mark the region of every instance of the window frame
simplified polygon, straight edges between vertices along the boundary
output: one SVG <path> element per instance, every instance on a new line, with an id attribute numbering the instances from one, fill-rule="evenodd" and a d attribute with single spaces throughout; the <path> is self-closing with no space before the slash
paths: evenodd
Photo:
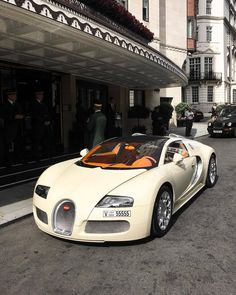
<path id="1" fill-rule="evenodd" d="M 196 57 L 194 58 L 190 58 L 189 61 L 189 68 L 190 78 L 193 79 L 199 80 L 201 76 L 201 59 L 200 57 Z"/>
<path id="2" fill-rule="evenodd" d="M 206 13 L 207 15 L 211 15 L 212 11 L 212 0 L 206 0 Z"/>
<path id="3" fill-rule="evenodd" d="M 192 104 L 198 104 L 199 102 L 199 86 L 192 86 Z"/>
<path id="4" fill-rule="evenodd" d="M 207 102 L 213 102 L 214 100 L 214 86 L 210 85 L 208 86 L 207 87 Z M 211 90 L 211 91 L 208 90 L 212 89 Z"/>
<path id="5" fill-rule="evenodd" d="M 144 107 L 145 107 L 145 92 L 144 90 L 130 89 L 129 90 L 129 95 L 128 100 L 129 98 L 128 104 L 129 102 L 129 107 L 133 107 L 135 106 L 140 105 Z M 141 95 L 140 96 L 140 97 L 137 96 Z"/>
<path id="6" fill-rule="evenodd" d="M 212 26 L 206 26 L 206 40 L 207 42 L 211 42 L 212 40 Z"/>
<path id="7" fill-rule="evenodd" d="M 144 21 L 149 22 L 150 15 L 149 14 L 149 5 L 150 7 L 149 2 L 149 0 L 143 0 L 142 3 L 142 17 Z"/>

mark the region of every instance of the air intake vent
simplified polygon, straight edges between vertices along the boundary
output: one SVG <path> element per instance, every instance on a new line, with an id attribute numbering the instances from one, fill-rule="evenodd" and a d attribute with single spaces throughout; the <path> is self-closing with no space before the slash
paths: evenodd
<path id="1" fill-rule="evenodd" d="M 48 218 L 46 212 L 45 212 L 42 210 L 36 207 L 36 210 L 37 216 L 43 223 L 48 224 Z"/>
<path id="2" fill-rule="evenodd" d="M 125 221 L 88 221 L 86 225 L 85 232 L 87 233 L 104 234 L 119 233 L 124 232 L 129 230 L 130 226 L 129 222 Z"/>

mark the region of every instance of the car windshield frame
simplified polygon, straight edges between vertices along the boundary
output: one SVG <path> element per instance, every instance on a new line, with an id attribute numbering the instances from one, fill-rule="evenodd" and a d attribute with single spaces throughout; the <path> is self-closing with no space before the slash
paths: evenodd
<path id="1" fill-rule="evenodd" d="M 87 154 L 76 163 L 76 165 L 89 168 L 97 168 L 117 170 L 138 169 L 149 169 L 158 166 L 161 155 L 162 150 L 164 145 L 169 138 L 165 137 L 151 136 L 131 136 L 129 137 L 117 138 L 105 141 L 91 149 Z"/>

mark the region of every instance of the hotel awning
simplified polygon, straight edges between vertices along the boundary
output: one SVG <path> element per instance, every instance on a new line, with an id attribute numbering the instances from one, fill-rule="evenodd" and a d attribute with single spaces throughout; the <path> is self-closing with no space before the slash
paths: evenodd
<path id="1" fill-rule="evenodd" d="M 171 61 L 147 45 L 132 38 L 118 31 L 83 14 L 83 6 L 77 9 L 75 4 L 70 4 L 63 0 L 58 1 L 26 0 L 0 0 L 0 60 L 17 63 L 24 65 L 37 67 L 57 72 L 69 73 L 85 79 L 90 79 L 134 89 L 152 89 L 187 85 L 187 78 L 183 71 Z"/>

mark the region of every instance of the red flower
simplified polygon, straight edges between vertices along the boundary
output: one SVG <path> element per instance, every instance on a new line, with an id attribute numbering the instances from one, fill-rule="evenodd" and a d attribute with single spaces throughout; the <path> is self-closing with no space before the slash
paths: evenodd
<path id="1" fill-rule="evenodd" d="M 130 30 L 147 40 L 150 41 L 153 39 L 154 35 L 150 30 L 141 23 L 129 12 L 121 5 L 114 0 L 80 0 L 80 3 L 81 2 L 88 6 L 104 15 Z"/>

